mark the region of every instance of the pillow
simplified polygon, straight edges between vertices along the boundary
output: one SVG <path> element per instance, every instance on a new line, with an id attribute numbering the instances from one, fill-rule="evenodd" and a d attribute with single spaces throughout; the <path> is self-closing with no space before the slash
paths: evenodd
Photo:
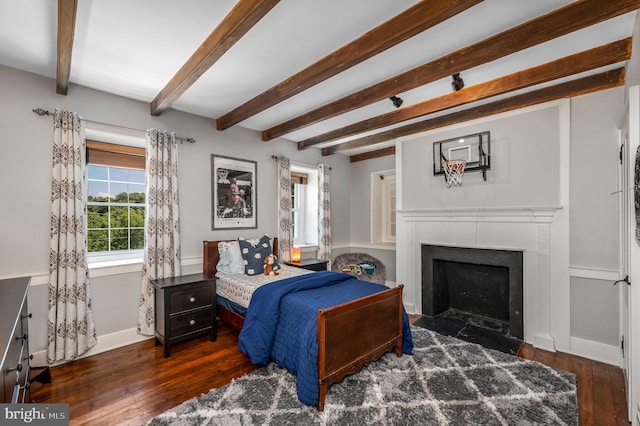
<path id="1" fill-rule="evenodd" d="M 254 275 L 263 274 L 264 270 L 264 261 L 267 256 L 271 254 L 271 246 L 269 237 L 265 235 L 259 239 L 247 240 L 240 238 L 238 240 L 240 250 L 244 264 L 244 273 L 247 275 Z"/>
<path id="2" fill-rule="evenodd" d="M 216 268 L 218 271 L 230 274 L 244 274 L 245 272 L 244 264 L 241 253 L 238 241 L 232 241 L 226 242 L 222 241 L 218 243 L 218 250 L 220 255 L 220 259 Z"/>

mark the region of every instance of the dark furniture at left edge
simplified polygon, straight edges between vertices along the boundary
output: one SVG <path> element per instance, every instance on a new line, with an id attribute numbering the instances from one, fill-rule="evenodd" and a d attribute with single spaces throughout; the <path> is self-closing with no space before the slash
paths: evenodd
<path id="1" fill-rule="evenodd" d="M 204 274 L 199 273 L 188 275 L 151 280 L 155 290 L 155 335 L 156 345 L 162 343 L 164 347 L 164 357 L 170 356 L 172 344 L 210 333 L 210 340 L 214 342 L 217 338 L 216 306 L 215 299 L 216 295 L 215 278 Z"/>
<path id="2" fill-rule="evenodd" d="M 2 390 L 0 394 L 3 403 L 13 403 L 30 402 L 28 380 L 30 355 L 28 341 L 28 320 L 30 316 L 27 310 L 27 294 L 31 277 L 20 277 L 0 280 L 0 343 L 2 352 L 0 367 L 2 371 Z"/>

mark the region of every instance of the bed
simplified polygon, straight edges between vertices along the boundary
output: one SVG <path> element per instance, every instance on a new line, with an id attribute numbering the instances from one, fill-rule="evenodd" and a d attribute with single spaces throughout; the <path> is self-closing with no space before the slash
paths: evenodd
<path id="1" fill-rule="evenodd" d="M 372 283 L 364 283 L 346 274 L 325 271 L 302 274 L 283 279 L 272 285 L 260 286 L 253 291 L 250 309 L 243 315 L 235 311 L 235 304 L 217 303 L 219 319 L 240 331 L 239 348 L 249 355 L 253 363 L 264 365 L 271 359 L 296 375 L 298 397 L 304 402 L 323 411 L 325 398 L 329 386 L 358 371 L 387 352 L 394 350 L 397 356 L 413 351 L 407 316 L 402 305 L 402 285 L 391 289 Z M 204 273 L 216 276 L 220 255 L 218 248 L 219 241 L 204 241 Z M 277 255 L 277 239 L 272 239 L 272 252 Z"/>

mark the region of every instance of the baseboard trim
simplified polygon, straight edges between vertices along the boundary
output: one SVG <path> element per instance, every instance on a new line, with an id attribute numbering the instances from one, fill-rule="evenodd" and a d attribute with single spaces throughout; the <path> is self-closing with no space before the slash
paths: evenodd
<path id="1" fill-rule="evenodd" d="M 620 367 L 622 362 L 620 348 L 614 345 L 609 345 L 593 341 L 575 337 L 571 337 L 570 341 L 571 345 L 571 354 L 612 365 Z"/>
<path id="2" fill-rule="evenodd" d="M 80 359 L 115 349 L 132 344 L 141 342 L 153 338 L 152 336 L 144 336 L 137 333 L 137 327 L 128 329 L 108 334 L 97 337 L 97 344 L 87 352 L 76 359 Z M 33 353 L 33 359 L 30 364 L 33 366 L 45 366 L 49 365 L 47 361 L 47 351 L 45 350 Z M 60 361 L 50 365 L 53 366 L 60 365 L 65 363 L 68 361 Z"/>

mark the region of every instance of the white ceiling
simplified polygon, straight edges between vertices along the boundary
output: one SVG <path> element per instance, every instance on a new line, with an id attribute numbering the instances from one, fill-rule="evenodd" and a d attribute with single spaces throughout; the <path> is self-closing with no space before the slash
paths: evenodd
<path id="1" fill-rule="evenodd" d="M 236 0 L 80 0 L 78 5 L 70 82 L 150 103 L 177 71 L 233 7 Z M 172 108 L 215 119 L 226 113 L 410 7 L 417 0 L 282 0 L 173 104 Z M 261 131 L 307 111 L 408 70 L 570 3 L 566 0 L 486 0 L 481 3 L 438 25 L 239 124 L 244 127 Z M 0 32 L 0 64 L 55 78 L 56 70 L 57 2 L 53 0 L 0 0 L 1 19 Z M 472 69 L 461 71 L 467 87 L 632 35 L 636 11 Z M 285 138 L 297 141 L 395 109 L 390 101 L 385 100 L 287 134 Z M 450 79 L 446 78 L 399 95 L 406 106 L 451 92 Z M 594 74 L 604 69 L 588 72 Z M 333 143 L 316 145 L 322 147 Z"/>

